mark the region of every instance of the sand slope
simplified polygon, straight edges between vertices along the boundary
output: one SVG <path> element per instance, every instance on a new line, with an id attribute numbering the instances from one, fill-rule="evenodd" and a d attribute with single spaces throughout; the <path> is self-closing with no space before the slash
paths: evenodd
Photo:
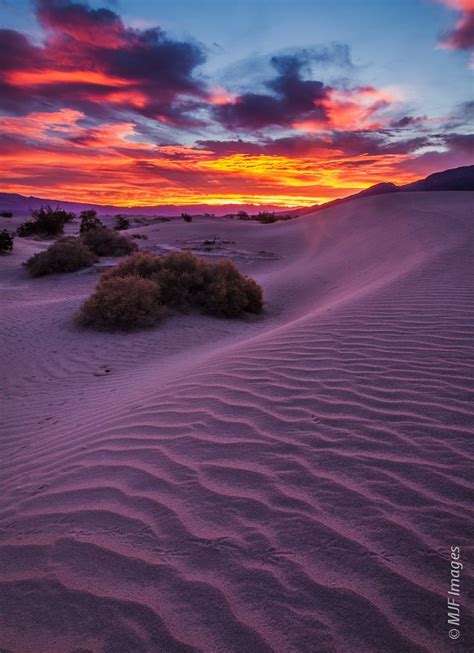
<path id="1" fill-rule="evenodd" d="M 285 223 L 265 225 L 211 219 L 144 226 L 135 230 L 150 235 L 145 247 L 158 250 L 218 236 L 226 253 L 264 286 L 267 302 L 265 317 L 234 322 L 190 315 L 167 319 L 159 329 L 132 334 L 99 334 L 75 329 L 70 317 L 98 279 L 90 271 L 30 281 L 20 269 L 21 260 L 45 245 L 17 239 L 15 255 L 1 259 L 5 385 L 0 480 L 0 557 L 2 561 L 0 649 L 24 653 L 182 651 L 229 652 L 351 652 L 472 651 L 474 618 L 467 592 L 472 581 L 474 324 L 473 261 L 473 199 L 470 193 L 409 193 L 364 199 Z M 460 545 L 465 566 L 462 578 L 461 639 L 451 644 L 446 621 L 450 545 Z"/>

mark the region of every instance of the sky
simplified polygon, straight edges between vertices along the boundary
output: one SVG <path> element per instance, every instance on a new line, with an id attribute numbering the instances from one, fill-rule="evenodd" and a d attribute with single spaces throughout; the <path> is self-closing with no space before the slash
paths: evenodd
<path id="1" fill-rule="evenodd" d="M 0 191 L 70 201 L 118 206 L 254 204 L 288 207 L 309 206 L 353 193 L 379 182 L 408 183 L 436 171 L 474 163 L 474 0 L 90 0 L 0 0 Z"/>

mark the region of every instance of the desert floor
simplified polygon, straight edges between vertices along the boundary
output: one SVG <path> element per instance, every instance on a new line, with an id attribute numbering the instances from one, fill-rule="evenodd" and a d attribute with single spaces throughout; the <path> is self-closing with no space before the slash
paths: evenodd
<path id="1" fill-rule="evenodd" d="M 34 279 L 28 278 L 20 263 L 48 243 L 16 238 L 14 254 L 1 257 L 3 393 L 0 483 L 0 650 L 18 653 L 114 653 L 198 651 L 214 653 L 307 652 L 465 652 L 474 650 L 474 613 L 467 594 L 473 580 L 474 338 L 474 194 L 442 192 L 389 195 L 362 199 L 288 222 L 266 225 L 227 219 L 197 218 L 191 223 L 144 220 L 130 231 L 149 236 L 138 245 L 156 252 L 187 247 L 207 256 L 228 256 L 265 288 L 265 314 L 234 321 L 195 315 L 170 315 L 155 329 L 131 333 L 100 333 L 76 327 L 71 318 L 98 281 L 98 269 Z M 461 548 L 461 638 L 452 642 L 448 637 L 447 612 L 451 545 Z M 204 239 L 217 242 L 203 249 Z"/>

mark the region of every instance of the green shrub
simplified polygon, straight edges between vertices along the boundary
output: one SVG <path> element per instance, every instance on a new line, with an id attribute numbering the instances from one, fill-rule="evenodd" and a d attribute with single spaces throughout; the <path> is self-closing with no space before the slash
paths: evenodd
<path id="1" fill-rule="evenodd" d="M 26 261 L 25 265 L 31 277 L 37 277 L 53 273 L 72 272 L 85 267 L 89 267 L 99 259 L 77 238 L 62 238 L 53 244 L 46 250 L 34 255 Z"/>
<path id="2" fill-rule="evenodd" d="M 80 234 L 85 233 L 90 230 L 104 227 L 103 223 L 100 220 L 97 216 L 97 212 L 93 209 L 84 210 L 80 213 L 79 217 L 81 221 L 80 226 Z"/>
<path id="3" fill-rule="evenodd" d="M 182 213 L 181 216 L 181 217 L 184 221 L 189 223 L 192 222 L 192 216 L 186 213 Z"/>
<path id="4" fill-rule="evenodd" d="M 125 230 L 129 228 L 130 224 L 130 222 L 126 216 L 120 215 L 116 215 L 115 217 L 116 223 L 114 229 L 117 230 Z"/>
<path id="5" fill-rule="evenodd" d="M 131 254 L 139 249 L 137 244 L 130 239 L 117 233 L 114 230 L 104 227 L 89 229 L 80 236 L 85 245 L 98 256 L 123 256 Z"/>
<path id="6" fill-rule="evenodd" d="M 11 252 L 13 249 L 14 235 L 10 233 L 5 229 L 0 232 L 0 253 L 4 253 Z"/>
<path id="7" fill-rule="evenodd" d="M 128 330 L 154 325 L 159 319 L 162 312 L 162 305 L 160 288 L 158 284 L 150 280 L 134 276 L 127 276 L 101 280 L 94 293 L 83 304 L 77 316 L 77 321 L 84 326 L 90 326 L 101 329 L 121 329 Z"/>
<path id="8" fill-rule="evenodd" d="M 13 213 L 10 211 L 1 211 L 0 213 L 0 217 L 9 218 L 13 217 Z"/>
<path id="9" fill-rule="evenodd" d="M 33 220 L 26 222 L 17 229 L 17 234 L 21 237 L 34 235 L 51 236 L 57 236 L 62 234 L 64 230 L 64 224 L 74 219 L 75 214 L 59 208 L 53 209 L 48 204 L 30 212 Z"/>
<path id="10" fill-rule="evenodd" d="M 141 277 L 155 282 L 160 286 L 163 303 L 173 308 L 185 311 L 198 307 L 205 312 L 226 317 L 237 317 L 244 312 L 259 313 L 263 307 L 263 299 L 261 287 L 252 279 L 242 274 L 231 261 L 223 260 L 214 263 L 208 262 L 186 250 L 161 256 L 140 252 L 130 257 L 115 267 L 105 272 L 101 278 L 105 280 L 130 276 Z"/>

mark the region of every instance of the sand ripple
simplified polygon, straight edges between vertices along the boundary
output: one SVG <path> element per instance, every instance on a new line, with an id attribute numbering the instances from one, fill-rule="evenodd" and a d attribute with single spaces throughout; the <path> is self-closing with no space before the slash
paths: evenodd
<path id="1" fill-rule="evenodd" d="M 130 336 L 80 333 L 70 324 L 69 316 L 95 281 L 90 275 L 35 283 L 13 278 L 24 294 L 9 304 L 3 332 L 10 345 L 0 481 L 1 649 L 24 653 L 149 652 L 431 652 L 471 650 L 474 616 L 466 595 L 473 571 L 464 568 L 463 641 L 450 649 L 445 617 L 450 545 L 460 545 L 465 563 L 472 554 L 473 492 L 474 299 L 472 202 L 468 193 L 419 194 L 367 199 L 245 235 L 245 224 L 229 224 L 229 237 L 242 248 L 276 250 L 280 260 L 259 262 L 254 272 L 265 286 L 269 300 L 266 319 L 237 325 L 194 316 L 175 319 L 160 330 Z M 159 237 L 174 226 L 166 222 Z"/>

